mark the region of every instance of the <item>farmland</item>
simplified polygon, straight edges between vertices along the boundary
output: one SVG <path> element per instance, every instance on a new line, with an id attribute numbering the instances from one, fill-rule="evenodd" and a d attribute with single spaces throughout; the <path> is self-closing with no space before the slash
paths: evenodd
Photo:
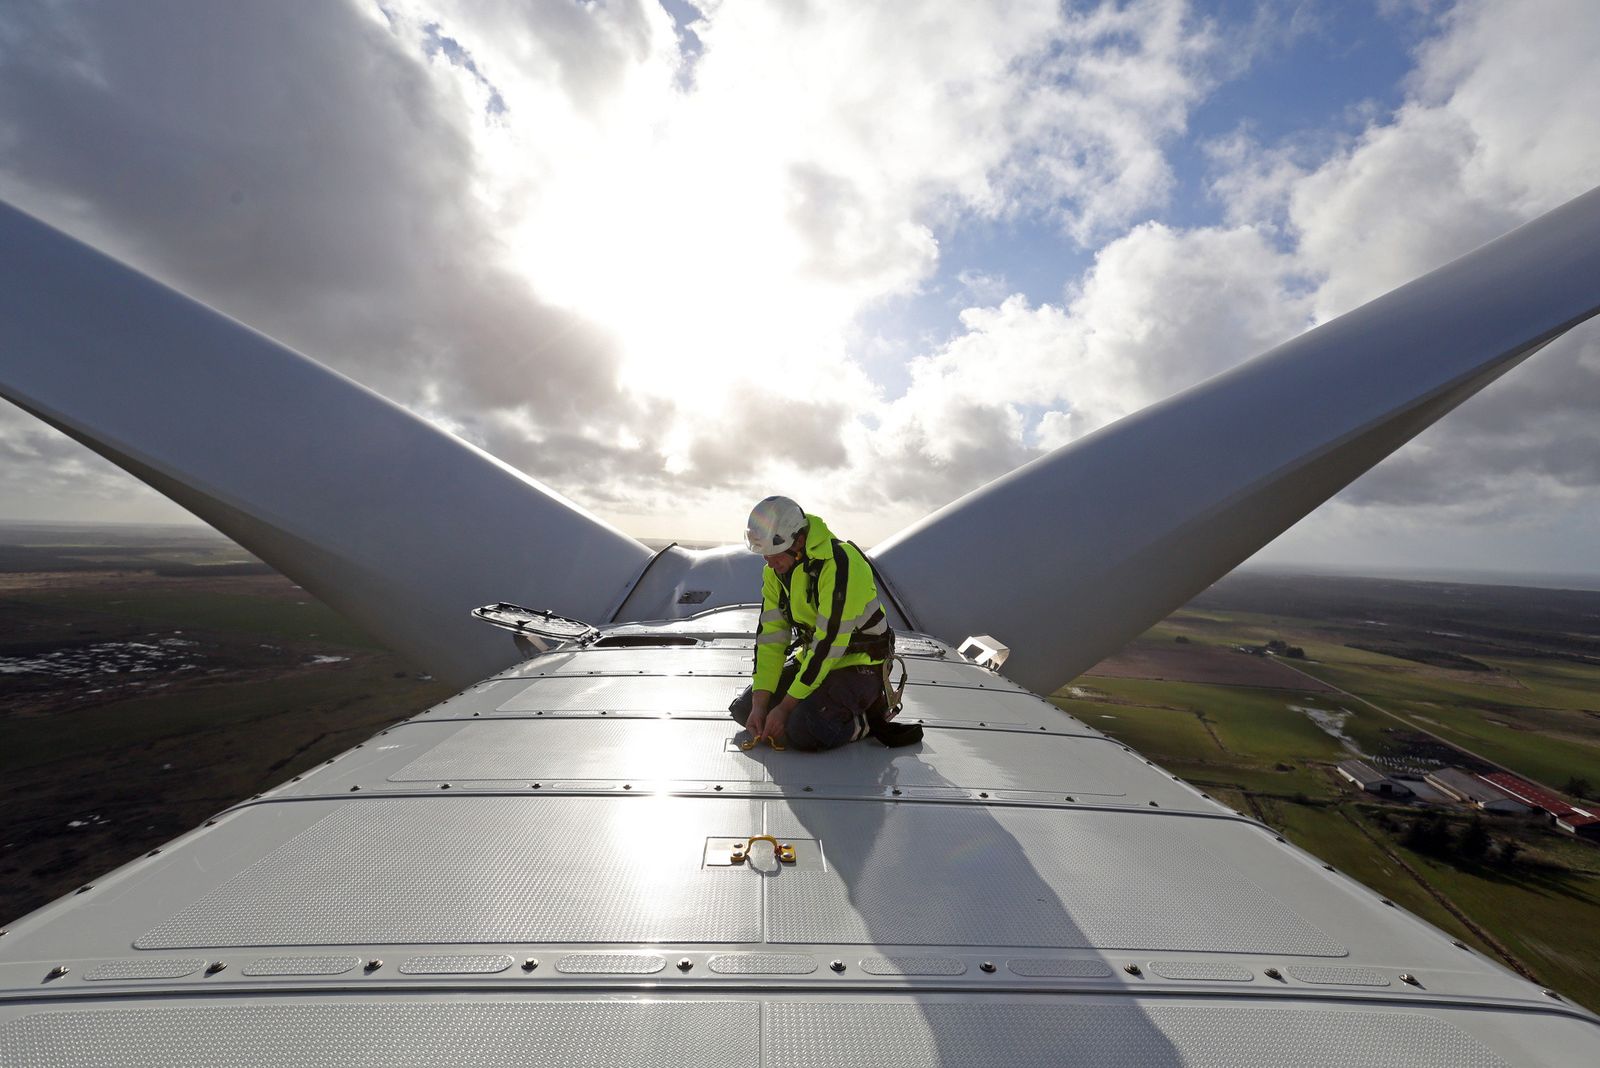
<path id="1" fill-rule="evenodd" d="M 1412 824 L 1428 817 L 1422 807 L 1364 795 L 1336 773 L 1335 764 L 1356 755 L 1418 772 L 1444 764 L 1505 768 L 1558 791 L 1600 783 L 1600 593 L 1260 574 L 1247 572 L 1231 576 L 1053 697 L 1057 704 L 1285 836 L 1484 953 L 1585 1004 L 1600 1007 L 1600 847 L 1557 832 L 1535 816 L 1478 815 L 1489 844 L 1483 854 L 1421 844 Z M 1444 842 L 1462 842 L 1474 817 L 1464 806 L 1436 804 Z M 1263 655 L 1268 641 L 1299 655 Z"/>

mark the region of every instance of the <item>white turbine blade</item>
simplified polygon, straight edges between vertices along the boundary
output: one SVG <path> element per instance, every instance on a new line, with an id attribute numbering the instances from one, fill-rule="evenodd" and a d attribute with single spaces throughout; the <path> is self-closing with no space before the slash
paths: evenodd
<path id="1" fill-rule="evenodd" d="M 958 500 L 883 543 L 873 557 L 915 626 L 950 641 L 987 632 L 1011 647 L 1006 674 L 1041 692 L 1050 692 L 1117 649 L 1215 581 L 1432 423 L 1544 344 L 1600 310 L 1600 194 L 1597 188 L 1503 238 L 1238 367 L 1051 453 Z"/>
<path id="2" fill-rule="evenodd" d="M 470 609 L 490 601 L 512 600 L 588 620 L 608 619 L 651 556 L 645 547 L 499 461 L 350 381 L 18 211 L 0 203 L 0 394 L 123 467 L 241 544 L 388 643 L 445 677 L 465 684 L 517 660 L 514 643 L 468 617 Z"/>

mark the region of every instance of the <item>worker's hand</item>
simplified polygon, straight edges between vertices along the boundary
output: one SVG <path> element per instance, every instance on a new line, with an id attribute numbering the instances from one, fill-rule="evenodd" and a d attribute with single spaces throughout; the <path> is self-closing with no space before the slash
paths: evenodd
<path id="1" fill-rule="evenodd" d="M 755 691 L 752 695 L 752 710 L 746 720 L 745 726 L 750 732 L 752 739 L 759 741 L 762 736 L 762 730 L 768 714 L 768 707 L 772 694 L 768 691 Z"/>
<path id="2" fill-rule="evenodd" d="M 784 730 L 789 711 L 793 707 L 793 703 L 786 700 L 770 711 L 765 719 L 763 734 L 757 737 L 763 737 L 771 743 L 775 743 L 780 745 L 784 743 Z"/>

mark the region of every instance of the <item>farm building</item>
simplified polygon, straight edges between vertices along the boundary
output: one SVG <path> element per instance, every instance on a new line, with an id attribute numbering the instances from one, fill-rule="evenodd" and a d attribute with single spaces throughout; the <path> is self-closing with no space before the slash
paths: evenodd
<path id="1" fill-rule="evenodd" d="M 1531 812 L 1530 807 L 1479 777 L 1462 769 L 1453 767 L 1440 769 L 1426 775 L 1425 781 L 1459 801 L 1470 803 L 1485 811 L 1512 814 Z"/>
<path id="2" fill-rule="evenodd" d="M 1364 791 L 1387 797 L 1404 798 L 1412 796 L 1412 792 L 1408 787 L 1394 779 L 1381 773 L 1362 760 L 1346 760 L 1336 766 L 1341 775 Z"/>
<path id="3" fill-rule="evenodd" d="M 1587 810 L 1575 808 L 1568 813 L 1556 819 L 1556 826 L 1562 830 L 1585 838 L 1600 839 L 1600 815 Z"/>
<path id="4" fill-rule="evenodd" d="M 1574 810 L 1572 804 L 1564 798 L 1514 775 L 1504 772 L 1490 772 L 1478 777 L 1517 800 L 1533 808 L 1541 810 L 1553 818 L 1563 817 Z"/>

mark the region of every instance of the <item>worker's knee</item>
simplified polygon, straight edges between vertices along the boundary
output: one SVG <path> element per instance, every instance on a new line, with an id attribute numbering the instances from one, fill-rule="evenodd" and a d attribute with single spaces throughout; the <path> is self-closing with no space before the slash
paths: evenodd
<path id="1" fill-rule="evenodd" d="M 752 710 L 753 701 L 752 688 L 747 685 L 729 706 L 729 712 L 732 718 L 743 727 L 745 725 Z"/>

